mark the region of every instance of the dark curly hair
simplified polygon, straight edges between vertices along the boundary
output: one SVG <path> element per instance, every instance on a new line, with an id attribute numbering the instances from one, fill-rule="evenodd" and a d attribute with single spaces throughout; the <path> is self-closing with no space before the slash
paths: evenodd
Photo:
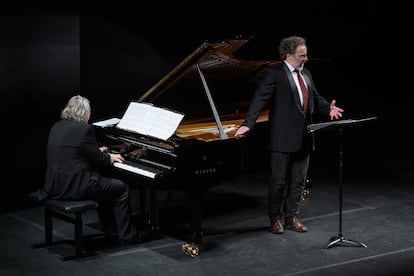
<path id="1" fill-rule="evenodd" d="M 296 36 L 290 36 L 281 40 L 279 47 L 279 55 L 281 60 L 285 60 L 287 56 L 287 54 L 295 54 L 296 50 L 299 45 L 306 45 L 306 39 L 302 37 Z"/>

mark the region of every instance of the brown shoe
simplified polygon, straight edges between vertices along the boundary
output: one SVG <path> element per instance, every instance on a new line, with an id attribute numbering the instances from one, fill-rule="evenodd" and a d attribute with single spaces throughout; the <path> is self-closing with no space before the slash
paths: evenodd
<path id="1" fill-rule="evenodd" d="M 292 230 L 298 232 L 307 232 L 307 227 L 303 224 L 295 217 L 287 219 L 286 218 L 285 225 L 286 229 Z"/>
<path id="2" fill-rule="evenodd" d="M 273 222 L 272 221 L 270 228 L 270 232 L 274 234 L 280 234 L 284 233 L 284 228 L 280 221 L 281 220 L 277 220 Z"/>

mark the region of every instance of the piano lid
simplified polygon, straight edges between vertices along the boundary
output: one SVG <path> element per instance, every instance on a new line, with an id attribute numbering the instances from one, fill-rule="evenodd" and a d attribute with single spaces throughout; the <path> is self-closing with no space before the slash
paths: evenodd
<path id="1" fill-rule="evenodd" d="M 246 39 L 235 39 L 212 43 L 206 42 L 201 45 L 164 77 L 138 99 L 139 102 L 149 102 L 161 107 L 169 108 L 185 114 L 180 128 L 189 128 L 188 124 L 204 124 L 208 128 L 214 128 L 214 125 L 208 125 L 214 123 L 213 114 L 199 73 L 195 64 L 199 65 L 209 89 L 219 115 L 225 128 L 226 121 L 232 121 L 231 125 L 242 123 L 251 99 L 258 85 L 268 70 L 281 62 L 274 60 L 250 60 L 239 58 L 236 53 L 250 40 Z"/>
<path id="2" fill-rule="evenodd" d="M 238 104 L 247 105 L 251 98 L 258 84 L 268 69 L 281 62 L 273 60 L 260 61 L 254 60 L 244 60 L 237 57 L 236 52 L 250 40 L 244 39 L 236 39 L 213 43 L 206 42 L 201 45 L 163 78 L 152 87 L 139 98 L 138 102 L 148 102 L 176 110 L 185 114 L 184 120 L 194 119 L 211 115 L 208 107 L 208 103 L 203 86 L 194 63 L 198 63 L 204 75 L 211 92 L 214 100 L 219 111 L 229 107 L 231 111 L 235 112 L 238 110 L 233 110 Z M 208 113 L 202 114 L 203 109 Z M 225 113 L 219 112 L 220 115 L 224 115 Z M 246 108 L 238 112 L 243 112 Z"/>

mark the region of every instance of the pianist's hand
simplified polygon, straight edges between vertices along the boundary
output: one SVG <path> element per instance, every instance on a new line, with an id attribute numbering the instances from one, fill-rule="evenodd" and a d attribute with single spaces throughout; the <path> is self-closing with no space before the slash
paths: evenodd
<path id="1" fill-rule="evenodd" d="M 240 137 L 245 137 L 248 133 L 250 130 L 250 128 L 246 126 L 240 126 L 237 130 L 235 134 L 235 137 L 242 138 Z"/>
<path id="2" fill-rule="evenodd" d="M 117 154 L 109 153 L 109 154 L 111 158 L 112 163 L 117 162 L 121 163 L 125 160 L 124 159 L 121 154 Z"/>
<path id="3" fill-rule="evenodd" d="M 137 149 L 130 151 L 127 155 L 127 159 L 133 160 L 137 160 L 143 156 L 144 156 L 145 153 L 144 149 L 140 148 L 137 148 Z"/>

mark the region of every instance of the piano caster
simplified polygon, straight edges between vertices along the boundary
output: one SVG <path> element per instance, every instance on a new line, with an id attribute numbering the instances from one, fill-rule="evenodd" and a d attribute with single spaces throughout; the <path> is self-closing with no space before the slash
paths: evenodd
<path id="1" fill-rule="evenodd" d="M 305 187 L 303 191 L 302 190 L 302 194 L 301 199 L 304 200 L 308 199 L 310 195 L 310 189 L 312 185 L 312 181 L 310 179 L 306 179 L 305 183 Z"/>
<path id="2" fill-rule="evenodd" d="M 302 195 L 302 200 L 306 200 L 309 196 L 310 194 L 310 190 L 306 188 L 306 189 L 303 190 Z"/>
<path id="3" fill-rule="evenodd" d="M 195 243 L 191 242 L 192 243 L 189 242 L 182 244 L 182 250 L 184 254 L 189 256 L 193 257 L 193 258 L 198 256 L 199 254 L 199 245 Z"/>
<path id="4" fill-rule="evenodd" d="M 192 236 L 192 240 L 191 242 L 187 242 L 183 244 L 182 245 L 182 250 L 184 254 L 193 257 L 193 258 L 196 257 L 199 255 L 201 240 L 202 240 L 202 233 L 194 233 Z"/>

